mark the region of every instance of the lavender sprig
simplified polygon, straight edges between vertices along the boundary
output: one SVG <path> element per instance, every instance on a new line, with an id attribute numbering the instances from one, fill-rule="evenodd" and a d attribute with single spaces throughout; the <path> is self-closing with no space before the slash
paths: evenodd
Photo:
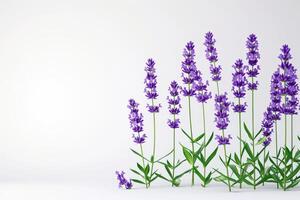
<path id="1" fill-rule="evenodd" d="M 181 93 L 188 98 L 188 104 L 189 122 L 190 134 L 189 138 L 193 139 L 193 135 L 191 107 L 191 97 L 195 95 L 195 89 L 192 87 L 195 80 L 197 74 L 196 63 L 194 60 L 195 55 L 194 44 L 194 43 L 190 41 L 186 45 L 183 51 L 183 54 L 184 60 L 181 67 L 182 71 L 182 80 L 185 86 L 184 85 L 181 89 Z M 191 165 L 192 177 L 191 184 L 192 186 L 194 185 L 195 165 L 194 167 L 195 163 L 194 160 L 190 163 Z M 194 142 L 191 142 L 192 149 L 191 152 L 193 156 L 195 152 Z"/>
<path id="2" fill-rule="evenodd" d="M 210 63 L 210 68 L 211 76 L 212 80 L 217 82 L 221 80 L 221 66 L 216 64 L 218 60 L 218 56 L 217 51 L 215 47 L 215 43 L 216 41 L 213 36 L 213 32 L 209 32 L 205 34 L 205 40 L 204 44 L 206 47 L 206 51 L 205 49 L 207 59 Z"/>
<path id="3" fill-rule="evenodd" d="M 260 55 L 258 49 L 258 43 L 257 36 L 254 34 L 250 34 L 246 42 L 246 47 L 248 51 L 246 55 L 248 63 L 247 70 L 248 78 L 249 76 L 248 88 L 251 92 L 251 108 L 252 114 L 251 112 L 252 129 L 251 127 L 252 135 L 252 151 L 254 155 L 255 153 L 255 141 L 254 143 L 255 135 L 255 128 L 254 126 L 255 122 L 254 115 L 255 117 L 254 109 L 255 107 L 254 102 L 254 91 L 257 90 L 258 86 L 258 81 L 253 80 L 259 75 L 260 68 L 258 64 L 257 65 L 259 58 L 260 60 Z M 254 171 L 253 174 L 253 188 L 256 189 L 256 161 L 254 161 L 253 164 Z"/>
<path id="4" fill-rule="evenodd" d="M 119 171 L 114 172 L 116 173 L 118 181 L 119 181 L 119 188 L 125 187 L 123 188 L 127 189 L 131 189 L 133 185 L 131 180 L 127 180 L 124 175 L 125 175 L 125 172 L 123 171 L 119 172 Z"/>
<path id="5" fill-rule="evenodd" d="M 153 175 L 154 163 L 156 151 L 156 113 L 158 113 L 161 106 L 160 104 L 156 105 L 154 100 L 158 97 L 158 94 L 156 89 L 157 85 L 156 74 L 155 64 L 154 60 L 150 58 L 150 59 L 147 60 L 145 69 L 146 75 L 144 82 L 145 84 L 145 88 L 144 93 L 145 91 L 145 95 L 150 101 L 151 99 L 151 104 L 147 104 L 148 111 L 153 114 L 153 149 L 151 159 L 151 168 L 150 173 L 151 177 Z M 149 184 L 150 186 L 150 181 Z"/>
<path id="6" fill-rule="evenodd" d="M 224 150 L 224 162 L 223 162 L 226 168 L 226 173 L 228 184 L 228 188 L 230 192 L 231 190 L 231 186 L 229 174 L 229 164 L 227 160 L 227 158 L 226 145 L 230 144 L 231 135 L 225 136 L 225 135 L 224 131 L 227 127 L 229 123 L 229 109 L 230 103 L 228 100 L 227 93 L 223 93 L 225 94 L 216 95 L 215 98 L 215 110 L 216 110 L 215 114 L 215 118 L 216 126 L 218 129 L 222 131 L 222 135 L 216 135 L 216 139 L 219 145 L 222 145 Z"/>
<path id="7" fill-rule="evenodd" d="M 234 97 L 238 99 L 238 103 L 232 103 L 233 111 L 237 113 L 238 113 L 238 117 L 239 119 L 238 123 L 239 131 L 239 139 L 240 137 L 239 146 L 239 156 L 240 162 L 239 166 L 240 170 L 240 173 L 242 173 L 242 138 L 243 140 L 242 133 L 242 119 L 241 114 L 246 111 L 247 106 L 246 102 L 242 103 L 242 99 L 245 97 L 246 93 L 246 87 L 247 83 L 246 74 L 246 67 L 241 59 L 238 59 L 233 66 L 234 72 L 232 75 L 232 90 Z M 240 188 L 242 188 L 242 182 L 240 182 Z"/>

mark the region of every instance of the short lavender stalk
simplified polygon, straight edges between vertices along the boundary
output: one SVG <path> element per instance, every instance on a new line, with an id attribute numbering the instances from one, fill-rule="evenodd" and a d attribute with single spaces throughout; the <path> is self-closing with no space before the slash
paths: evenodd
<path id="1" fill-rule="evenodd" d="M 229 173 L 228 164 L 227 158 L 226 145 L 223 145 L 224 153 L 225 164 L 226 162 L 225 166 L 226 164 L 226 174 L 228 178 L 228 188 L 231 193 L 231 185 L 229 177 Z M 225 137 L 224 130 L 222 130 L 222 136 Z"/>

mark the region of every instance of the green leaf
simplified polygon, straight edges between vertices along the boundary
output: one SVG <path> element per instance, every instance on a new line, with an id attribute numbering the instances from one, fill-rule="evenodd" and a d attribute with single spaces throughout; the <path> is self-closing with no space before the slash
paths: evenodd
<path id="1" fill-rule="evenodd" d="M 260 145 L 266 141 L 266 137 L 261 137 L 263 138 L 260 138 L 256 144 L 256 145 Z"/>
<path id="2" fill-rule="evenodd" d="M 148 175 L 150 171 L 150 167 L 148 163 L 147 166 L 145 168 L 145 174 L 147 174 Z"/>
<path id="3" fill-rule="evenodd" d="M 215 149 L 208 157 L 205 163 L 205 167 L 208 166 L 208 165 L 216 155 L 218 150 L 218 147 L 216 148 Z"/>
<path id="4" fill-rule="evenodd" d="M 234 155 L 234 159 L 236 163 L 236 164 L 240 165 L 241 163 L 239 158 L 237 154 L 235 152 Z"/>
<path id="5" fill-rule="evenodd" d="M 213 131 L 208 140 L 209 141 L 207 141 L 205 146 L 208 146 L 212 140 L 214 135 L 214 133 Z"/>
<path id="6" fill-rule="evenodd" d="M 193 160 L 193 156 L 192 155 L 186 147 L 182 146 L 183 153 L 185 157 L 188 162 L 188 163 L 192 165 L 194 161 Z"/>
<path id="7" fill-rule="evenodd" d="M 130 180 L 136 183 L 142 184 L 146 184 L 142 181 L 137 179 L 132 179 Z"/>
<path id="8" fill-rule="evenodd" d="M 172 182 L 170 180 L 160 174 L 156 173 L 156 176 L 160 178 L 169 182 Z"/>
<path id="9" fill-rule="evenodd" d="M 186 135 L 188 137 L 191 143 L 193 142 L 193 138 L 190 137 L 189 134 L 188 134 L 182 129 L 181 129 L 185 136 Z"/>
<path id="10" fill-rule="evenodd" d="M 193 143 L 196 143 L 200 140 L 205 136 L 205 133 L 204 133 L 200 135 L 194 139 L 193 138 Z"/>
<path id="11" fill-rule="evenodd" d="M 137 166 L 140 171 L 144 173 L 145 173 L 145 171 L 143 167 L 138 163 L 137 162 Z"/>
<path id="12" fill-rule="evenodd" d="M 190 172 L 192 170 L 190 169 L 188 170 L 187 170 L 182 173 L 178 175 L 174 178 L 175 180 L 180 178 L 184 175 Z"/>
<path id="13" fill-rule="evenodd" d="M 168 174 L 172 179 L 173 177 L 171 171 L 166 164 L 165 166 L 164 166 Z"/>
<path id="14" fill-rule="evenodd" d="M 143 178 L 145 177 L 137 171 L 133 169 L 130 169 L 132 172 L 142 177 Z"/>
<path id="15" fill-rule="evenodd" d="M 254 156 L 250 148 L 248 143 L 244 143 L 244 146 L 245 150 L 253 162 L 254 159 Z"/>
<path id="16" fill-rule="evenodd" d="M 262 127 L 255 136 L 254 139 L 255 139 L 261 134 L 262 130 Z"/>
<path id="17" fill-rule="evenodd" d="M 246 124 L 244 122 L 244 128 L 250 140 L 253 140 L 254 139 Z"/>
<path id="18" fill-rule="evenodd" d="M 199 171 L 195 166 L 193 169 L 196 175 L 200 178 L 202 182 L 205 182 L 205 178 Z"/>
<path id="19" fill-rule="evenodd" d="M 144 159 L 149 162 L 152 162 L 150 161 L 146 158 L 136 151 L 130 148 L 131 151 L 140 157 Z"/>

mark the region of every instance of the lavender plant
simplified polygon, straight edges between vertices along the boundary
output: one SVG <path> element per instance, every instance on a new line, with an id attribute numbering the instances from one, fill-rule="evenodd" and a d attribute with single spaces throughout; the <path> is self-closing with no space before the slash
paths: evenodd
<path id="1" fill-rule="evenodd" d="M 247 51 L 247 67 L 240 58 L 233 64 L 232 85 L 233 101 L 229 100 L 226 92 L 221 93 L 219 83 L 222 79 L 221 74 L 222 69 L 218 63 L 218 55 L 215 45 L 216 41 L 212 33 L 208 32 L 205 36 L 206 57 L 210 64 L 211 80 L 216 83 L 215 106 L 215 125 L 218 131 L 215 137 L 218 145 L 211 153 L 207 153 L 208 146 L 214 137 L 214 133 L 207 135 L 206 116 L 205 107 L 213 95 L 208 90 L 209 83 L 203 79 L 202 74 L 196 67 L 195 56 L 195 47 L 193 42 L 188 42 L 183 51 L 184 60 L 181 65 L 183 86 L 179 86 L 175 80 L 170 83 L 169 92 L 167 99 L 170 116 L 166 123 L 172 131 L 172 147 L 169 153 L 158 159 L 156 149 L 156 114 L 161 110 L 161 105 L 156 102 L 158 95 L 156 88 L 157 82 L 155 63 L 153 59 L 148 59 L 145 69 L 146 73 L 145 84 L 145 95 L 149 101 L 146 108 L 152 114 L 153 126 L 153 143 L 152 152 L 149 157 L 144 155 L 143 146 L 147 138 L 144 132 L 144 118 L 139 109 L 139 104 L 133 99 L 129 99 L 129 119 L 133 142 L 139 146 L 139 150 L 130 149 L 135 154 L 141 159 L 131 171 L 138 178 L 127 179 L 124 172 L 116 171 L 117 179 L 121 188 L 132 189 L 134 183 L 141 184 L 148 188 L 158 177 L 174 186 L 180 186 L 181 178 L 188 173 L 192 174 L 191 185 L 195 185 L 195 175 L 200 178 L 202 187 L 206 187 L 212 180 L 226 184 L 230 192 L 237 183 L 242 189 L 242 183 L 252 186 L 255 190 L 257 186 L 267 182 L 276 183 L 277 188 L 281 188 L 285 191 L 295 187 L 300 183 L 300 151 L 294 143 L 294 117 L 298 114 L 299 104 L 299 91 L 297 70 L 290 61 L 292 57 L 288 45 L 283 45 L 279 56 L 280 64 L 271 76 L 270 97 L 261 122 L 259 131 L 255 131 L 255 92 L 258 88 L 258 83 L 256 79 L 260 72 L 258 61 L 260 57 L 257 38 L 254 34 L 249 35 L 246 43 Z M 239 148 L 238 152 L 228 153 L 227 147 L 233 138 L 230 134 L 225 134 L 230 121 L 229 116 L 230 105 L 234 112 L 238 114 L 238 130 Z M 188 120 L 188 131 L 181 128 L 182 132 L 187 138 L 191 146 L 189 149 L 177 140 L 176 131 L 181 125 L 178 114 L 182 111 L 180 93 L 187 98 Z M 202 133 L 198 135 L 194 134 L 191 103 L 193 96 L 201 106 L 202 118 L 201 124 L 203 128 Z M 242 114 L 246 112 L 247 104 L 245 100 L 246 92 L 246 85 L 251 95 L 251 129 L 243 122 L 244 132 L 242 132 Z M 223 155 L 219 158 L 225 169 L 225 173 L 216 168 L 209 172 L 207 167 L 216 155 L 219 147 L 223 147 Z M 283 146 L 279 146 L 279 126 L 283 119 L 284 139 Z M 176 153 L 177 142 L 181 144 L 184 160 L 177 159 L 178 155 Z M 273 135 L 275 136 L 275 154 L 270 151 Z M 180 169 L 185 161 L 190 165 L 188 169 Z M 164 167 L 165 172 L 160 173 L 157 163 Z"/>
<path id="2" fill-rule="evenodd" d="M 140 149 L 140 153 L 139 153 L 132 149 L 132 151 L 136 154 L 141 157 L 142 161 L 142 166 L 141 164 L 137 162 L 137 170 L 133 169 L 130 170 L 144 180 L 136 179 L 132 179 L 132 181 L 140 184 L 144 184 L 147 189 L 149 186 L 149 180 L 151 180 L 149 176 L 149 171 L 150 169 L 149 164 L 145 163 L 146 158 L 144 157 L 143 144 L 145 142 L 147 135 L 142 133 L 144 129 L 143 128 L 144 124 L 143 123 L 143 117 L 142 113 L 139 112 L 139 107 L 138 109 L 139 104 L 133 99 L 130 99 L 127 107 L 128 107 L 130 111 L 129 116 L 130 128 L 132 129 L 133 133 L 132 138 L 133 136 L 133 142 L 139 145 Z"/>
<path id="3" fill-rule="evenodd" d="M 235 154 L 236 160 L 239 166 L 239 173 L 240 173 L 239 177 L 241 176 L 243 169 L 242 171 L 242 166 L 243 162 L 242 159 L 243 153 L 242 148 L 242 139 L 243 141 L 242 132 L 242 115 L 246 110 L 247 104 L 246 102 L 242 103 L 242 99 L 245 97 L 246 93 L 246 87 L 247 83 L 246 74 L 246 67 L 243 63 L 241 59 L 238 59 L 233 66 L 234 70 L 234 72 L 232 75 L 232 91 L 235 98 L 237 98 L 238 102 L 236 103 L 232 103 L 233 111 L 237 113 L 238 113 L 238 125 L 239 135 L 238 133 L 239 139 L 239 155 Z M 240 179 L 240 188 L 242 188 L 242 182 Z"/>
<path id="4" fill-rule="evenodd" d="M 156 89 L 157 85 L 157 81 L 156 70 L 154 66 L 155 64 L 154 60 L 150 58 L 147 62 L 145 68 L 146 76 L 144 81 L 145 85 L 145 90 L 144 90 L 146 98 L 150 100 L 151 100 L 151 104 L 147 104 L 148 111 L 152 114 L 153 120 L 153 145 L 152 154 L 150 159 L 151 163 L 150 175 L 152 176 L 155 174 L 153 170 L 154 170 L 154 164 L 156 153 L 156 113 L 158 113 L 161 106 L 160 104 L 155 104 L 155 100 L 158 96 L 157 90 Z M 149 182 L 149 186 L 150 184 L 152 182 Z"/>
<path id="5" fill-rule="evenodd" d="M 181 160 L 176 160 L 176 129 L 178 129 L 180 125 L 180 121 L 178 117 L 177 117 L 180 112 L 181 108 L 179 93 L 179 86 L 177 82 L 176 81 L 172 81 L 169 87 L 169 90 L 170 96 L 166 97 L 169 105 L 168 110 L 169 112 L 172 116 L 172 118 L 167 121 L 168 126 L 172 129 L 173 133 L 173 144 L 172 151 L 173 157 L 171 163 L 168 159 L 166 162 L 160 162 L 164 167 L 169 177 L 168 178 L 162 175 L 157 173 L 157 176 L 166 181 L 171 183 L 172 186 L 179 186 L 180 184 L 180 178 L 185 174 L 190 172 L 190 168 L 182 173 L 175 175 L 175 171 L 185 160 L 179 161 Z"/>
<path id="6" fill-rule="evenodd" d="M 181 87 L 181 92 L 183 96 L 187 97 L 188 101 L 189 127 L 189 133 L 188 133 L 183 129 L 181 129 L 184 134 L 189 140 L 191 144 L 191 149 L 188 148 L 182 145 L 182 147 L 183 153 L 186 159 L 191 166 L 191 171 L 192 175 L 191 184 L 193 186 L 195 182 L 195 170 L 197 169 L 195 166 L 196 159 L 202 149 L 201 146 L 196 152 L 195 147 L 195 143 L 196 143 L 205 135 L 203 134 L 195 138 L 194 139 L 193 131 L 192 120 L 191 97 L 195 95 L 196 94 L 195 90 L 196 89 L 192 87 L 194 82 L 197 77 L 197 71 L 196 64 L 194 60 L 195 55 L 194 44 L 194 43 L 190 41 L 186 45 L 183 52 L 184 60 L 181 67 L 182 71 L 182 80 L 185 86 Z"/>

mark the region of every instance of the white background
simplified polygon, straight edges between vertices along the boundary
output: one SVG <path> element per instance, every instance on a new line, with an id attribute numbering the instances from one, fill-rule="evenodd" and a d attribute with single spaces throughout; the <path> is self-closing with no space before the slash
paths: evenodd
<path id="1" fill-rule="evenodd" d="M 131 96 L 141 103 L 141 108 L 145 115 L 145 131 L 149 137 L 145 146 L 147 155 L 151 151 L 151 119 L 145 108 L 147 102 L 143 92 L 144 67 L 147 58 L 153 57 L 157 64 L 159 101 L 163 106 L 162 111 L 158 116 L 158 154 L 162 155 L 171 149 L 171 131 L 165 124 L 168 117 L 166 99 L 168 83 L 174 79 L 180 81 L 180 68 L 183 46 L 190 40 L 195 42 L 197 67 L 201 70 L 205 79 L 210 79 L 209 66 L 204 53 L 204 33 L 212 30 L 217 40 L 216 46 L 219 54 L 219 63 L 223 67 L 221 90 L 230 92 L 232 65 L 237 58 L 245 59 L 245 39 L 251 33 L 257 34 L 259 40 L 261 57 L 260 63 L 262 71 L 259 77 L 260 86 L 257 95 L 256 129 L 259 128 L 263 112 L 268 103 L 268 96 L 270 76 L 279 63 L 278 55 L 281 45 L 286 43 L 291 46 L 294 66 L 300 66 L 300 42 L 299 38 L 300 2 L 293 0 L 213 1 L 189 1 L 155 1 L 128 0 L 118 1 L 69 1 L 65 0 L 53 1 L 26 1 L 0 0 L 0 195 L 0 199 L 99 199 L 188 198 L 266 199 L 294 198 L 300 194 L 297 190 L 285 193 L 278 191 L 271 185 L 254 192 L 249 189 L 241 190 L 236 189 L 230 195 L 224 185 L 214 184 L 205 190 L 198 186 L 189 189 L 189 176 L 183 182 L 183 188 L 171 189 L 166 183 L 158 181 L 154 187 L 148 191 L 140 189 L 130 191 L 118 190 L 114 171 L 117 169 L 129 172 L 129 168 L 134 166 L 137 158 L 130 152 L 129 147 L 136 148 L 132 141 L 127 118 L 127 101 Z M 193 102 L 193 115 L 196 133 L 200 133 L 202 129 L 200 107 L 197 102 Z M 213 116 L 213 102 L 210 100 L 207 110 L 208 132 L 214 131 Z M 231 123 L 227 132 L 236 135 L 237 116 L 231 112 Z M 187 128 L 186 99 L 183 99 L 182 126 Z M 299 117 L 295 117 L 295 132 L 299 132 Z M 230 147 L 230 151 L 237 150 L 237 138 Z M 178 131 L 178 137 L 183 144 L 187 143 Z M 209 88 L 213 93 L 216 89 L 212 83 Z M 249 122 L 249 112 L 243 120 Z"/>

